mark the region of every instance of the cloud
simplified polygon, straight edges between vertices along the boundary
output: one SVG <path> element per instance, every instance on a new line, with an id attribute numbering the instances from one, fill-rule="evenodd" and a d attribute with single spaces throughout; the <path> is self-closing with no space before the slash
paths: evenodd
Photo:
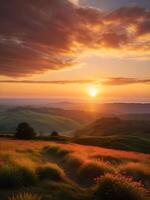
<path id="1" fill-rule="evenodd" d="M 112 10 L 125 6 L 133 6 L 137 5 L 143 7 L 150 8 L 150 4 L 149 0 L 79 0 L 79 4 L 83 6 L 92 6 L 98 8 L 98 7 L 102 9 L 108 10 Z"/>
<path id="2" fill-rule="evenodd" d="M 18 80 L 13 80 L 9 79 L 5 80 L 0 80 L 0 83 L 7 83 L 11 84 L 12 83 L 29 84 L 56 84 L 60 85 L 65 84 L 98 84 L 96 85 L 100 84 L 106 86 L 112 86 L 134 84 L 150 84 L 150 79 L 139 79 L 135 78 L 119 77 L 115 77 L 111 78 L 105 78 L 101 80 L 62 80 L 46 81 L 42 81 L 22 80 L 16 81 Z"/>
<path id="3" fill-rule="evenodd" d="M 11 1 L 7 0 L 2 0 L 0 3 L 0 66 L 0 75 L 12 77 L 22 77 L 31 75 L 37 73 L 41 73 L 47 70 L 60 70 L 74 66 L 77 62 L 80 52 L 89 49 L 98 50 L 100 53 L 104 49 L 109 49 L 121 51 L 141 52 L 145 51 L 149 52 L 148 44 L 149 38 L 148 36 L 141 40 L 139 36 L 148 35 L 149 31 L 150 11 L 145 8 L 135 7 L 127 7 L 121 8 L 110 13 L 104 13 L 99 9 L 87 7 L 82 7 L 67 0 L 35 0 L 28 0 L 24 1 L 16 0 Z"/>
<path id="4" fill-rule="evenodd" d="M 78 5 L 80 0 L 69 0 L 70 2 L 75 4 Z"/>
<path id="5" fill-rule="evenodd" d="M 144 21 L 138 24 L 137 29 L 137 31 L 138 35 L 142 35 L 149 34 L 150 32 L 150 19 L 145 21 Z"/>
<path id="6" fill-rule="evenodd" d="M 95 81 L 93 80 L 63 80 L 47 81 L 40 81 L 24 80 L 19 80 L 21 81 L 13 80 L 0 80 L 0 83 L 18 83 L 33 84 L 82 84 L 95 83 Z"/>
<path id="7" fill-rule="evenodd" d="M 130 24 L 137 23 L 139 21 L 143 21 L 147 19 L 148 17 L 149 19 L 149 10 L 148 10 L 145 8 L 137 6 L 132 6 L 134 7 L 123 7 L 116 10 L 107 15 L 107 18 L 105 19 L 112 21 L 120 22 Z"/>
<path id="8" fill-rule="evenodd" d="M 102 84 L 105 85 L 121 85 L 136 84 L 150 84 L 150 79 L 142 79 L 134 78 L 120 77 L 116 77 L 114 78 L 108 78 L 108 79 L 103 81 Z"/>

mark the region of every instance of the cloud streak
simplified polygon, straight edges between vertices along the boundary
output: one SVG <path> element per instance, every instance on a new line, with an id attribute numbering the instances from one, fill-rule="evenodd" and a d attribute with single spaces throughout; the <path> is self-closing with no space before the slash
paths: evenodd
<path id="1" fill-rule="evenodd" d="M 115 85 L 113 86 L 119 85 L 123 85 L 138 84 L 150 84 L 150 79 L 140 79 L 134 78 L 120 77 L 117 77 L 113 78 L 108 78 L 108 79 L 103 81 L 102 84 L 107 85 Z"/>
<path id="2" fill-rule="evenodd" d="M 150 79 L 139 79 L 135 78 L 119 77 L 115 77 L 113 78 L 105 78 L 101 80 L 63 80 L 45 81 L 41 81 L 23 80 L 18 80 L 20 81 L 14 80 L 8 80 L 10 79 L 4 80 L 0 80 L 0 82 L 1 84 L 6 83 L 10 84 L 14 83 L 25 84 L 56 84 L 60 85 L 67 84 L 100 84 L 106 86 L 117 86 L 122 85 L 139 84 L 150 84 Z"/>
<path id="3" fill-rule="evenodd" d="M 149 27 L 150 19 L 150 12 L 148 9 L 135 6 L 136 7 L 124 7 L 116 10 L 110 13 L 105 13 L 98 9 L 87 7 L 81 7 L 67 0 L 35 0 L 28 0 L 24 1 L 20 0 L 15 0 L 11 1 L 7 0 L 2 0 L 0 3 L 0 66 L 0 75 L 12 77 L 22 77 L 40 73 L 49 70 L 59 70 L 71 67 L 75 65 L 80 52 L 88 49 L 97 50 L 100 52 L 107 49 L 116 50 L 120 52 L 136 52 L 140 51 L 150 53 L 149 48 L 150 42 L 149 37 L 150 31 Z M 141 39 L 141 35 L 145 37 Z"/>

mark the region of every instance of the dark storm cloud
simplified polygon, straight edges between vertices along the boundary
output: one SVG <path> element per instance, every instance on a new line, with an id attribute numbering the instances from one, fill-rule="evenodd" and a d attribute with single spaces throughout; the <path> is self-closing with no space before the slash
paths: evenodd
<path id="1" fill-rule="evenodd" d="M 0 3 L 0 75 L 3 75 L 13 77 L 27 76 L 36 73 L 41 73 L 47 70 L 58 70 L 73 66 L 77 62 L 76 59 L 81 50 L 89 48 L 100 50 L 104 48 L 117 49 L 127 48 L 129 44 L 132 52 L 136 46 L 136 49 L 143 49 L 147 43 L 136 41 L 138 36 L 149 33 L 149 27 L 150 13 L 147 9 L 139 7 L 125 7 L 114 11 L 110 13 L 105 13 L 98 9 L 86 7 L 80 7 L 66 0 L 19 0 L 1 0 Z M 132 33 L 128 32 L 129 25 L 135 25 L 136 32 Z"/>

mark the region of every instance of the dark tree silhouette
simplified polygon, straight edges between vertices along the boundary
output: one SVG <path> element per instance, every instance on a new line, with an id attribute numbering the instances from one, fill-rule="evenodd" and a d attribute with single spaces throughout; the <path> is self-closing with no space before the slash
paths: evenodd
<path id="1" fill-rule="evenodd" d="M 59 135 L 57 131 L 53 131 L 51 134 L 52 137 L 58 137 Z"/>
<path id="2" fill-rule="evenodd" d="M 36 135 L 36 134 L 34 130 L 28 123 L 24 122 L 20 123 L 19 123 L 17 127 L 15 137 L 19 139 L 27 139 L 25 140 L 33 139 Z"/>

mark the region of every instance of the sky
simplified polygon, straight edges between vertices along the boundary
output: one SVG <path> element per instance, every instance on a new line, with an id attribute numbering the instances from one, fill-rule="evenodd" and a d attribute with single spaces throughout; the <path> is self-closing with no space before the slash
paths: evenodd
<path id="1" fill-rule="evenodd" d="M 11 1 L 7 0 L 1 0 L 0 5 L 0 98 L 49 98 L 53 97 L 80 98 L 87 100 L 94 98 L 99 101 L 137 101 L 141 102 L 150 101 L 150 0 L 44 0 L 46 1 L 38 0 L 15 0 Z M 92 96 L 90 92 L 91 88 L 96 91 L 96 95 Z"/>

